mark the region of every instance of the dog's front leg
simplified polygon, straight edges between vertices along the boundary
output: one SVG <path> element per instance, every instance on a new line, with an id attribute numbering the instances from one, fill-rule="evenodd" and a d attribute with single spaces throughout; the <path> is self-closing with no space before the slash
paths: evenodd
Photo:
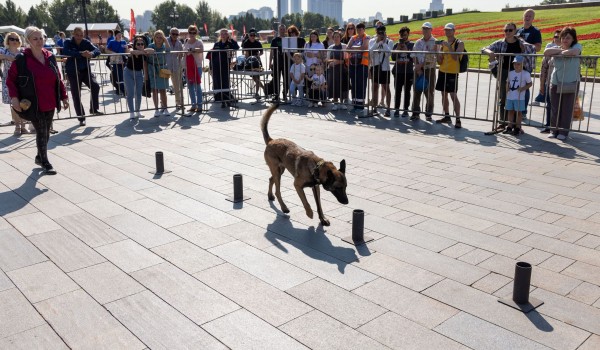
<path id="1" fill-rule="evenodd" d="M 309 218 L 313 219 L 313 212 L 308 202 L 301 183 L 298 183 L 295 179 L 294 184 L 294 186 L 298 194 L 305 209 L 306 214 Z"/>
<path id="2" fill-rule="evenodd" d="M 329 220 L 324 216 L 321 204 L 320 197 L 320 185 L 316 184 L 318 185 L 313 186 L 312 188 L 316 203 L 317 207 L 317 210 L 320 221 L 323 226 L 329 226 L 330 224 Z"/>

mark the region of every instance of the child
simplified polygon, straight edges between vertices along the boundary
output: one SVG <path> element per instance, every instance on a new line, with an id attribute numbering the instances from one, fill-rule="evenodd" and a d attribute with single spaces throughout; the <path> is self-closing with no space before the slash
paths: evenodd
<path id="1" fill-rule="evenodd" d="M 291 82 L 290 85 L 290 98 L 293 99 L 291 104 L 297 106 L 302 106 L 302 100 L 304 97 L 304 80 L 306 71 L 306 67 L 303 63 L 303 58 L 301 53 L 294 53 L 293 58 L 294 64 L 291 66 L 290 71 Z M 298 93 L 298 98 L 293 97 L 296 95 L 296 89 Z"/>
<path id="2" fill-rule="evenodd" d="M 323 102 L 326 97 L 327 86 L 326 79 L 323 73 L 323 67 L 318 63 L 315 67 L 315 71 L 312 76 L 307 78 L 307 80 L 312 82 L 311 87 L 309 94 L 311 99 L 317 102 L 309 102 L 308 107 L 314 107 L 323 106 Z"/>
<path id="3" fill-rule="evenodd" d="M 525 91 L 529 89 L 532 85 L 531 74 L 523 69 L 523 65 L 524 57 L 519 55 L 514 58 L 513 63 L 514 71 L 510 71 L 508 76 L 506 88 L 507 93 L 505 110 L 508 112 L 508 117 L 509 125 L 503 132 L 505 135 L 511 133 L 516 136 L 521 133 L 522 112 L 526 110 L 525 99 Z M 515 120 L 515 112 L 516 114 L 516 123 Z"/>

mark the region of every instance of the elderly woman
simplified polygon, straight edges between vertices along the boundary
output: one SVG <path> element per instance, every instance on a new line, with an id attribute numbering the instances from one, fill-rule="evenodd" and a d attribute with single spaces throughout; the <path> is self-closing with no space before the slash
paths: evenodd
<path id="1" fill-rule="evenodd" d="M 0 48 L 0 60 L 3 64 L 3 77 L 8 77 L 8 72 L 17 54 L 21 53 L 21 40 L 18 34 L 14 32 L 9 32 L 6 36 L 5 42 L 7 46 Z M 19 115 L 11 108 L 11 114 L 15 127 L 14 135 L 20 135 L 29 133 L 26 120 L 19 117 Z M 11 100 L 6 82 L 6 79 L 2 79 L 2 100 L 4 104 L 11 104 Z"/>
<path id="2" fill-rule="evenodd" d="M 162 30 L 157 30 L 153 36 L 153 42 L 148 47 L 149 56 L 148 59 L 148 74 L 152 91 L 152 97 L 155 108 L 154 117 L 159 117 L 162 115 L 170 115 L 170 114 L 167 108 L 167 98 L 166 91 L 169 86 L 169 80 L 170 76 L 161 76 L 160 71 L 163 69 L 167 69 L 167 55 L 170 51 L 170 48 Z M 159 108 L 159 94 L 160 96 L 160 111 Z"/>
<path id="3" fill-rule="evenodd" d="M 504 25 L 504 38 L 496 41 L 481 50 L 481 52 L 488 55 L 490 62 L 497 62 L 499 57 L 502 60 L 498 62 L 498 71 L 497 78 L 499 82 L 499 103 L 500 107 L 499 114 L 499 124 L 498 129 L 503 130 L 506 125 L 506 116 L 505 112 L 506 92 L 505 86 L 509 71 L 514 70 L 511 61 L 515 54 L 535 54 L 535 46 L 527 43 L 521 38 L 515 36 L 517 28 L 515 24 L 511 22 Z M 534 66 L 534 56 L 525 56 L 523 67 L 524 70 L 531 72 Z M 496 55 L 498 54 L 509 54 L 507 55 Z"/>
<path id="4" fill-rule="evenodd" d="M 60 110 L 60 101 L 64 109 L 68 108 L 68 98 L 55 58 L 51 52 L 43 48 L 45 42 L 40 28 L 30 26 L 25 29 L 25 37 L 30 47 L 24 50 L 22 55 L 18 55 L 15 61 L 8 72 L 7 83 L 12 108 L 25 118 L 31 120 L 37 131 L 36 138 L 37 154 L 35 158 L 35 164 L 42 166 L 45 174 L 53 176 L 56 172 L 48 159 L 47 151 L 51 124 L 55 109 Z"/>
<path id="5" fill-rule="evenodd" d="M 564 141 L 567 138 L 571 124 L 575 100 L 577 95 L 580 76 L 580 60 L 577 56 L 581 55 L 582 50 L 582 46 L 578 43 L 576 31 L 573 27 L 565 27 L 560 34 L 561 45 L 557 48 L 554 47 L 548 48 L 543 52 L 545 57 L 550 56 L 554 56 L 554 70 L 552 73 L 550 81 L 551 85 L 550 90 L 550 94 L 552 109 L 551 123 L 552 133 L 547 136 L 550 138 L 557 138 Z"/>
<path id="6" fill-rule="evenodd" d="M 230 64 L 232 59 L 236 54 L 236 50 L 240 49 L 238 43 L 230 37 L 227 29 L 221 29 L 218 40 L 214 45 L 212 49 L 209 53 L 210 63 L 210 70 L 212 71 L 213 87 L 214 90 L 230 90 Z M 223 108 L 231 106 L 235 102 L 229 91 L 215 93 L 215 102 L 221 102 L 221 107 Z"/>

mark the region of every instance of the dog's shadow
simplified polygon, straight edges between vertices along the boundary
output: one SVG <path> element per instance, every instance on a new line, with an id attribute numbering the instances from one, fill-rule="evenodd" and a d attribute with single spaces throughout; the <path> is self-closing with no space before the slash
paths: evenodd
<path id="1" fill-rule="evenodd" d="M 339 272 L 343 274 L 347 265 L 359 259 L 354 249 L 338 246 L 334 246 L 330 238 L 336 237 L 327 235 L 320 224 L 316 229 L 313 225 L 307 228 L 295 228 L 287 216 L 278 215 L 275 221 L 267 226 L 267 230 L 264 235 L 272 244 L 283 252 L 288 253 L 288 249 L 281 242 L 289 244 L 303 252 L 307 256 L 313 259 L 322 261 L 336 265 Z"/>

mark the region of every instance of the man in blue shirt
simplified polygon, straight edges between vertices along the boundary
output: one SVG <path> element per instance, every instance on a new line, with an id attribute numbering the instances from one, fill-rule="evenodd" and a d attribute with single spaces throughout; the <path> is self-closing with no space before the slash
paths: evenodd
<path id="1" fill-rule="evenodd" d="M 118 94 L 123 95 L 125 94 L 124 80 L 123 76 L 124 62 L 124 55 L 111 55 L 110 58 L 111 69 L 112 75 L 111 80 Z M 107 43 L 106 53 L 113 54 L 122 54 L 126 53 L 127 49 L 127 43 L 122 37 L 122 33 L 118 30 L 113 31 L 115 35 L 115 39 Z"/>
<path id="2" fill-rule="evenodd" d="M 81 126 L 85 126 L 85 111 L 81 101 L 81 84 L 84 84 L 91 90 L 90 113 L 97 115 L 102 114 L 99 110 L 99 85 L 96 81 L 95 76 L 91 71 L 90 66 L 89 59 L 100 55 L 100 50 L 96 47 L 88 40 L 84 38 L 84 32 L 82 27 L 76 27 L 73 31 L 72 38 L 64 40 L 64 46 L 62 49 L 62 54 L 69 57 L 66 64 L 66 72 L 68 77 L 73 100 L 73 104 Z"/>

